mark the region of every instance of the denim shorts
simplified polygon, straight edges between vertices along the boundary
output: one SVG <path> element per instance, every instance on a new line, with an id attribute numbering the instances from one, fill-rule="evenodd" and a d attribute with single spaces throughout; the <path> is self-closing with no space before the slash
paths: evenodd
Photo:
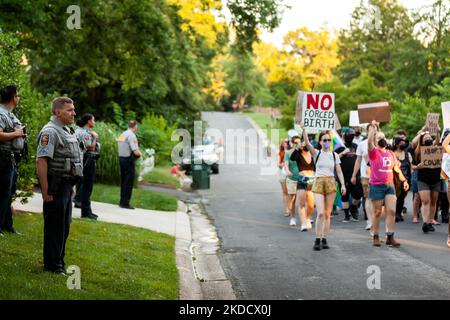
<path id="1" fill-rule="evenodd" d="M 370 185 L 369 190 L 369 199 L 374 201 L 379 200 L 384 200 L 386 195 L 396 195 L 395 188 L 396 187 L 392 184 L 387 184 L 389 185 Z"/>

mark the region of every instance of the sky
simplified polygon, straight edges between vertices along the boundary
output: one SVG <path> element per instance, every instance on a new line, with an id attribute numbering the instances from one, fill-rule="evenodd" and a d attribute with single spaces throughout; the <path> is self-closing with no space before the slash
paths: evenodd
<path id="1" fill-rule="evenodd" d="M 285 4 L 289 5 L 292 9 L 288 9 L 284 12 L 281 25 L 273 33 L 263 32 L 261 39 L 265 42 L 271 42 L 280 48 L 283 37 L 288 31 L 292 31 L 300 27 L 306 27 L 311 30 L 319 30 L 323 26 L 330 30 L 337 29 L 341 29 L 347 27 L 350 21 L 352 12 L 356 6 L 358 6 L 361 0 L 284 0 Z M 401 3 L 408 9 L 416 9 L 434 2 L 431 0 L 397 0 Z"/>

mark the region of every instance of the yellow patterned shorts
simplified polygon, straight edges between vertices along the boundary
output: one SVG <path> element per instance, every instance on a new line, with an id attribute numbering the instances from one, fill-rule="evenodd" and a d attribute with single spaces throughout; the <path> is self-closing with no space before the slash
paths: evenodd
<path id="1" fill-rule="evenodd" d="M 312 188 L 312 192 L 321 194 L 325 195 L 331 193 L 336 192 L 336 182 L 334 177 L 317 177 Z"/>

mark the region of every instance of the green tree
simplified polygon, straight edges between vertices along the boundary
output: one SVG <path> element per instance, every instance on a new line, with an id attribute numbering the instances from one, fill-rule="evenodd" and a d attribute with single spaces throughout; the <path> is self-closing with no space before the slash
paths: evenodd
<path id="1" fill-rule="evenodd" d="M 340 36 L 339 56 L 343 59 L 342 63 L 337 67 L 337 73 L 342 81 L 346 84 L 360 75 L 362 69 L 366 69 L 375 80 L 377 85 L 385 86 L 390 78 L 391 71 L 394 69 L 394 57 L 398 49 L 398 45 L 402 40 L 411 38 L 413 33 L 413 23 L 409 17 L 406 9 L 395 0 L 370 0 L 366 1 L 361 1 L 360 5 L 353 11 L 352 17 L 349 28 L 341 31 Z"/>

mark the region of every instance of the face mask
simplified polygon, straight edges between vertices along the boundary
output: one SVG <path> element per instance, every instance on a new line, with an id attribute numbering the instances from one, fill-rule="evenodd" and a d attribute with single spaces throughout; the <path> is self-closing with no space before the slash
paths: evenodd
<path id="1" fill-rule="evenodd" d="M 355 132 L 355 136 L 358 137 L 361 135 L 361 132 Z"/>
<path id="2" fill-rule="evenodd" d="M 433 144 L 433 140 L 427 139 L 429 140 L 425 140 L 424 143 L 425 146 L 431 146 Z"/>
<path id="3" fill-rule="evenodd" d="M 302 150 L 306 152 L 308 151 L 308 149 L 305 145 L 305 148 L 304 146 Z"/>
<path id="4" fill-rule="evenodd" d="M 329 148 L 330 146 L 330 142 L 328 141 L 323 143 L 324 148 Z"/>
<path id="5" fill-rule="evenodd" d="M 406 149 L 407 148 L 407 144 L 404 144 L 400 145 L 400 150 L 402 150 L 402 151 Z"/>
<path id="6" fill-rule="evenodd" d="M 381 148 L 385 148 L 387 145 L 387 141 L 384 139 L 382 139 L 378 141 L 378 146 Z"/>

